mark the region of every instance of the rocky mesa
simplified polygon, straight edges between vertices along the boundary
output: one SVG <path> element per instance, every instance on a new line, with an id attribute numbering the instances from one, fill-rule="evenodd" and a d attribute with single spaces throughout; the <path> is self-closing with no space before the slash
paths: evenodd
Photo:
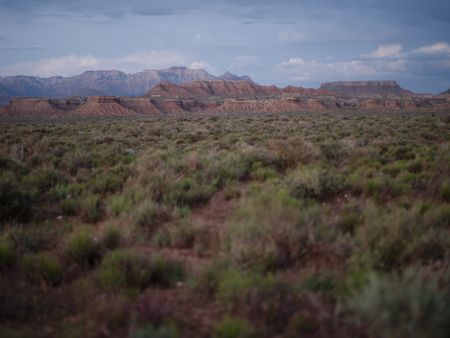
<path id="1" fill-rule="evenodd" d="M 404 111 L 437 111 L 450 108 L 450 98 L 443 96 L 430 97 L 409 95 L 402 96 L 382 95 L 374 95 L 370 97 L 337 93 L 326 88 L 335 88 L 326 85 L 319 89 L 308 89 L 292 86 L 284 88 L 259 85 L 252 81 L 238 80 L 234 81 L 218 80 L 201 80 L 188 83 L 177 84 L 164 82 L 157 85 L 141 97 L 113 96 L 102 96 L 74 97 L 66 99 L 32 98 L 12 99 L 8 105 L 1 108 L 0 113 L 1 118 L 22 118 L 26 119 L 98 116 L 125 116 L 183 114 L 270 113 L 290 112 L 295 113 L 333 111 L 368 111 L 381 112 Z M 372 84 L 370 86 L 378 88 Z"/>
<path id="2" fill-rule="evenodd" d="M 252 81 L 248 76 L 238 76 L 227 72 L 221 76 L 215 76 L 202 69 L 191 69 L 184 67 L 171 67 L 171 68 L 159 70 L 145 70 L 141 72 L 130 74 L 115 70 L 95 71 L 88 71 L 76 76 L 68 77 L 55 76 L 47 78 L 43 78 L 32 76 L 14 76 L 0 77 L 0 106 L 8 103 L 9 99 L 16 97 L 37 97 L 60 98 L 72 96 L 139 96 L 143 95 L 160 82 L 166 82 L 178 84 L 199 80 L 203 80 L 207 81 L 216 80 L 237 81 L 241 80 Z"/>
<path id="3" fill-rule="evenodd" d="M 415 95 L 414 93 L 401 87 L 396 81 L 343 81 L 341 82 L 332 82 L 324 83 L 319 87 L 321 89 L 352 97 L 411 97 Z"/>

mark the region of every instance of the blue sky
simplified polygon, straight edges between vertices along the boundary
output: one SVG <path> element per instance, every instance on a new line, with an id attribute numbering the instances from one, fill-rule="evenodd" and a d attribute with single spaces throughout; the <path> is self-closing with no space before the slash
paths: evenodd
<path id="1" fill-rule="evenodd" d="M 177 0 L 154 1 L 134 0 L 0 0 L 0 76 L 21 74 L 42 76 L 61 75 L 68 76 L 95 69 L 116 69 L 134 73 L 149 68 L 161 68 L 179 65 L 205 69 L 217 75 L 227 70 L 239 74 L 248 74 L 259 83 L 283 86 L 290 84 L 317 88 L 321 82 L 341 80 L 396 80 L 405 87 L 420 92 L 439 92 L 450 88 L 450 0 L 343 0 L 339 1 L 325 0 L 227 0 Z"/>

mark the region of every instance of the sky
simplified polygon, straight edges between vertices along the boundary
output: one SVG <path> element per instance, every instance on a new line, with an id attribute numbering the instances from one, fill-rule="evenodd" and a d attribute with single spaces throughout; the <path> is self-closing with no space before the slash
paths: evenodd
<path id="1" fill-rule="evenodd" d="M 450 0 L 444 0 L 214 0 L 0 0 L 0 75 L 71 76 L 87 70 L 114 69 L 132 73 L 148 69 L 158 69 L 179 65 L 194 68 L 203 68 L 216 75 L 228 71 L 241 75 L 249 75 L 255 82 L 280 86 L 293 85 L 316 88 L 323 82 L 353 80 L 396 80 L 405 88 L 418 92 L 438 93 L 450 88 Z"/>

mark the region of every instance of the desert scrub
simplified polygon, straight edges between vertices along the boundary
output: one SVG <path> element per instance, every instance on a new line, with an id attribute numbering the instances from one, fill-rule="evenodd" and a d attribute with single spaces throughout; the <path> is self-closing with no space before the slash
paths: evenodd
<path id="1" fill-rule="evenodd" d="M 367 326 L 370 336 L 383 336 L 403 338 L 428 337 L 444 338 L 450 336 L 450 330 L 448 323 L 450 316 L 450 291 L 447 284 L 446 289 L 440 290 L 434 281 L 426 281 L 417 276 L 406 276 L 390 275 L 373 275 L 363 287 L 354 292 L 347 301 L 347 307 L 357 319 Z"/>
<path id="2" fill-rule="evenodd" d="M 106 256 L 98 270 L 97 278 L 102 286 L 107 288 L 116 289 L 129 288 L 138 290 L 142 290 L 152 285 L 156 285 L 162 287 L 170 287 L 183 280 L 184 276 L 184 270 L 181 264 L 158 256 L 153 257 L 143 253 L 135 252 L 128 250 L 119 250 L 111 252 Z"/>
<path id="3" fill-rule="evenodd" d="M 255 338 L 256 336 L 254 329 L 249 322 L 243 319 L 226 316 L 217 324 L 214 330 L 213 338 Z"/>
<path id="4" fill-rule="evenodd" d="M 6 233 L 10 240 L 14 242 L 17 249 L 22 253 L 31 252 L 35 253 L 43 250 L 52 249 L 59 242 L 65 231 L 62 227 L 58 227 L 53 223 L 49 222 L 44 224 L 35 224 L 17 225 L 9 229 Z"/>
<path id="5" fill-rule="evenodd" d="M 341 233 L 348 234 L 346 233 L 353 235 L 357 227 L 362 224 L 364 219 L 363 214 L 363 207 L 355 200 L 350 200 L 342 209 L 339 217 L 336 222 L 336 227 Z"/>
<path id="6" fill-rule="evenodd" d="M 28 222 L 32 217 L 32 207 L 33 207 L 31 195 L 21 187 L 12 174 L 2 173 L 0 176 L 0 224 L 10 221 Z"/>
<path id="7" fill-rule="evenodd" d="M 83 221 L 90 223 L 94 223 L 98 221 L 102 218 L 104 213 L 102 201 L 99 195 L 89 195 L 81 200 L 81 206 L 80 204 L 81 212 L 81 217 Z"/>
<path id="8" fill-rule="evenodd" d="M 447 202 L 450 202 L 450 179 L 448 179 L 443 182 L 441 187 L 440 190 L 440 195 L 443 200 Z"/>
<path id="9" fill-rule="evenodd" d="M 4 237 L 0 237 L 0 272 L 3 272 L 13 268 L 17 260 L 18 256 L 13 242 L 9 239 Z"/>
<path id="10" fill-rule="evenodd" d="M 302 137 L 294 136 L 296 137 L 291 137 L 285 140 L 274 140 L 268 143 L 268 147 L 273 150 L 277 154 L 284 164 L 283 167 L 290 168 L 294 168 L 300 164 L 307 164 L 313 161 L 317 156 L 317 152 L 312 143 L 305 141 Z"/>
<path id="11" fill-rule="evenodd" d="M 266 276 L 258 272 L 246 271 L 230 267 L 223 270 L 216 271 L 217 275 L 216 294 L 216 298 L 228 309 L 236 308 L 240 305 L 244 305 L 252 290 L 261 289 L 267 289 L 273 286 L 276 280 L 273 276 L 270 275 Z"/>
<path id="12" fill-rule="evenodd" d="M 227 226 L 226 231 L 222 239 L 222 245 L 228 257 L 239 265 L 265 270 L 292 264 L 308 251 L 309 247 L 319 239 L 321 228 L 324 228 L 323 219 L 324 211 L 314 205 L 304 206 L 297 200 L 290 198 L 285 190 L 277 191 L 264 191 L 242 201 L 240 206 L 233 215 Z"/>
<path id="13" fill-rule="evenodd" d="M 103 249 L 101 241 L 97 238 L 89 228 L 86 227 L 78 230 L 70 236 L 65 244 L 65 253 L 67 258 L 71 261 L 83 266 L 88 266 L 93 265 L 98 262 L 101 258 L 103 254 Z"/>
<path id="14" fill-rule="evenodd" d="M 146 199 L 136 207 L 132 214 L 133 223 L 142 227 L 146 227 L 148 230 L 152 230 L 156 225 L 160 223 L 170 219 L 172 216 L 172 211 L 170 207 L 166 205 L 156 203 L 150 199 Z"/>
<path id="15" fill-rule="evenodd" d="M 291 286 L 270 274 L 263 274 L 256 272 L 240 270 L 230 267 L 219 272 L 217 278 L 217 289 L 215 294 L 216 298 L 226 309 L 249 319 L 256 323 L 260 326 L 264 325 L 273 335 L 284 330 L 285 322 L 298 310 L 299 300 L 297 293 Z"/>
<path id="16" fill-rule="evenodd" d="M 321 201 L 329 199 L 345 190 L 348 186 L 346 178 L 337 172 L 331 169 L 315 168 L 305 169 L 291 173 L 287 178 L 289 189 L 291 196 L 300 199 L 315 199 Z"/>
<path id="17" fill-rule="evenodd" d="M 215 188 L 202 182 L 198 180 L 195 180 L 189 177 L 186 177 L 176 182 L 166 197 L 166 200 L 168 203 L 178 207 L 187 207 L 191 208 L 197 205 L 202 204 L 208 201 L 215 192 Z"/>
<path id="18" fill-rule="evenodd" d="M 22 259 L 21 263 L 22 269 L 25 275 L 31 282 L 38 283 L 44 282 L 49 285 L 56 285 L 60 283 L 62 279 L 63 275 L 62 267 L 57 259 L 45 253 L 41 253 L 36 255 L 25 255 Z"/>
<path id="19" fill-rule="evenodd" d="M 321 155 L 325 161 L 333 165 L 339 165 L 346 160 L 349 156 L 350 152 L 346 145 L 341 142 L 334 141 L 331 141 L 320 144 Z"/>
<path id="20" fill-rule="evenodd" d="M 156 327 L 151 324 L 145 324 L 135 329 L 131 334 L 130 338 L 150 338 L 148 337 L 155 338 L 178 338 L 179 336 L 178 332 L 175 326 L 171 325 L 161 325 L 158 327 Z"/>
<path id="21" fill-rule="evenodd" d="M 121 244 L 122 239 L 123 235 L 121 228 L 116 224 L 114 223 L 110 223 L 103 227 L 101 236 L 104 245 L 107 250 L 112 250 L 118 248 Z"/>
<path id="22" fill-rule="evenodd" d="M 354 241 L 354 250 L 352 260 L 357 266 L 386 271 L 396 270 L 415 262 L 428 263 L 443 260 L 448 253 L 449 237 L 445 230 L 438 226 L 442 219 L 439 212 L 433 210 L 423 211 L 417 207 L 406 209 L 397 207 L 390 210 L 386 210 L 373 204 L 365 206 L 363 225 L 358 227 Z"/>

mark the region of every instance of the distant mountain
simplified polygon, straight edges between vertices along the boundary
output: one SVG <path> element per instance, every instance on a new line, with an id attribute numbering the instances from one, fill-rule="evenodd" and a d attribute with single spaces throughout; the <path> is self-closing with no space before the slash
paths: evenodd
<path id="1" fill-rule="evenodd" d="M 415 95 L 414 93 L 401 87 L 396 81 L 352 81 L 350 82 L 335 82 L 323 83 L 320 88 L 321 89 L 326 90 L 345 95 L 355 97 L 410 97 Z"/>
<path id="2" fill-rule="evenodd" d="M 139 96 L 146 93 L 157 84 L 164 81 L 165 82 L 179 84 L 196 80 L 227 80 L 231 81 L 242 80 L 252 80 L 246 76 L 238 76 L 227 72 L 221 76 L 215 76 L 202 69 L 189 69 L 185 67 L 172 67 L 168 69 L 158 70 L 146 70 L 133 74 L 127 74 L 123 72 L 114 70 L 102 71 L 88 71 L 76 76 L 68 77 L 55 76 L 47 78 L 43 78 L 31 76 L 14 76 L 0 77 L 0 105 L 7 104 L 11 97 L 38 97 L 61 98 L 71 96 L 97 96 L 104 95 L 127 96 Z"/>
<path id="3" fill-rule="evenodd" d="M 448 89 L 448 90 L 441 93 L 439 94 L 442 95 L 450 95 L 450 89 Z"/>
<path id="4" fill-rule="evenodd" d="M 259 85 L 251 81 L 235 80 L 236 81 L 215 80 L 213 81 L 194 81 L 177 85 L 172 83 L 164 82 L 160 83 L 151 89 L 145 96 L 180 97 L 187 98 L 210 97 L 232 97 L 237 98 L 263 96 L 270 96 L 279 94 L 279 89 L 274 86 L 265 86 Z"/>
<path id="5" fill-rule="evenodd" d="M 214 114 L 277 113 L 284 112 L 288 113 L 350 111 L 370 112 L 421 111 L 448 111 L 450 104 L 446 97 L 438 97 L 419 95 L 408 97 L 360 97 L 337 94 L 324 89 L 308 89 L 300 87 L 293 87 L 279 88 L 275 86 L 269 86 L 259 85 L 251 81 L 228 81 L 216 80 L 196 80 L 191 82 L 178 84 L 167 82 L 160 83 L 154 87 L 144 96 L 139 97 L 111 96 L 72 97 L 63 99 L 37 98 L 17 98 L 11 99 L 9 104 L 0 108 L 0 120 L 5 119 L 76 118 L 90 116 L 117 116 L 164 115 L 170 114 L 177 115 L 200 113 Z"/>
<path id="6" fill-rule="evenodd" d="M 238 77 L 229 73 L 224 75 L 228 77 L 233 77 L 234 80 L 210 80 L 194 81 L 186 83 L 177 84 L 166 82 L 161 82 L 150 90 L 146 95 L 148 97 L 154 97 L 158 96 L 166 98 L 172 97 L 187 98 L 200 98 L 211 97 L 234 98 L 253 98 L 272 97 L 286 95 L 321 96 L 336 96 L 336 93 L 330 91 L 289 86 L 284 88 L 279 88 L 273 85 L 260 85 L 250 80 L 241 80 L 246 77 Z"/>

